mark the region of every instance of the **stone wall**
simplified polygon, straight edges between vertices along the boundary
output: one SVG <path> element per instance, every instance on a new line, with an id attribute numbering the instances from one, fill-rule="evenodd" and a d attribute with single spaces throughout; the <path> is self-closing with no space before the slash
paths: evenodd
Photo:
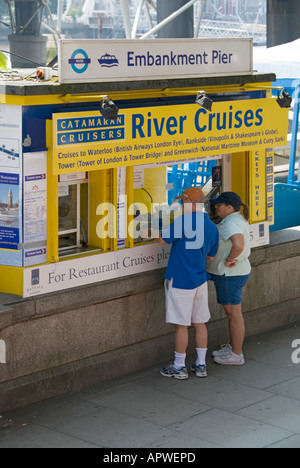
<path id="1" fill-rule="evenodd" d="M 174 356 L 174 326 L 165 324 L 165 305 L 163 285 L 163 270 L 152 272 L 26 300 L 20 299 L 0 308 L 0 339 L 6 343 L 6 364 L 0 364 L 0 413 L 47 398 L 79 389 L 152 366 L 170 362 Z M 300 320 L 300 236 L 279 237 L 275 237 L 270 246 L 253 250 L 251 261 L 253 268 L 251 278 L 245 290 L 243 308 L 248 336 L 276 328 Z M 216 302 L 214 287 L 210 282 L 209 297 L 212 319 L 209 325 L 209 348 L 228 342 L 228 330 L 227 321 L 222 309 Z M 191 329 L 190 353 L 194 352 L 193 334 Z"/>

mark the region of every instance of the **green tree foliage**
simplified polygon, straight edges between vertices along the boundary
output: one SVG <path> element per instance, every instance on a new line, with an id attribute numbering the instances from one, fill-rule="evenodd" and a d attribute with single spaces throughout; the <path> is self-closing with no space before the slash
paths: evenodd
<path id="1" fill-rule="evenodd" d="M 7 59 L 5 55 L 1 52 L 0 53 L 0 70 L 7 70 Z"/>
<path id="2" fill-rule="evenodd" d="M 56 14 L 57 12 L 57 0 L 48 0 L 48 5 L 51 12 L 52 13 Z M 64 2 L 64 9 L 66 6 L 66 0 Z"/>

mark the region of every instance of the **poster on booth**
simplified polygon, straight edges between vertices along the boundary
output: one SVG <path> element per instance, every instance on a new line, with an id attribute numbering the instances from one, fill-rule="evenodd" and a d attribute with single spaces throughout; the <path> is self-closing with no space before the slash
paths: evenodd
<path id="1" fill-rule="evenodd" d="M 288 109 L 280 108 L 275 98 L 213 103 L 212 113 L 195 104 L 126 109 L 120 111 L 116 120 L 106 121 L 98 111 L 71 113 L 53 114 L 53 170 L 56 175 L 78 172 L 148 164 L 167 163 L 174 160 L 197 159 L 205 157 L 252 150 L 257 147 L 261 149 L 285 145 L 287 141 L 288 125 Z"/>
<path id="2" fill-rule="evenodd" d="M 0 107 L 0 167 L 11 168 L 15 169 L 20 167 L 20 150 L 22 146 L 21 144 L 22 112 L 22 106 L 8 105 L 2 104 Z"/>
<path id="3" fill-rule="evenodd" d="M 10 266 L 22 266 L 22 252 L 19 245 L 22 241 L 22 166 L 21 161 L 22 135 L 22 106 L 1 104 L 0 107 L 0 264 Z"/>
<path id="4" fill-rule="evenodd" d="M 0 175 L 0 201 L 1 199 L 0 208 L 0 248 L 10 250 L 18 250 L 20 239 L 20 224 L 21 214 L 19 209 L 20 189 L 20 180 L 18 174 L 5 173 L 1 172 Z"/>
<path id="5" fill-rule="evenodd" d="M 46 262 L 47 254 L 46 250 L 47 240 L 47 156 L 46 152 L 35 152 L 31 153 L 24 153 L 24 256 L 23 265 L 26 266 L 34 265 Z"/>

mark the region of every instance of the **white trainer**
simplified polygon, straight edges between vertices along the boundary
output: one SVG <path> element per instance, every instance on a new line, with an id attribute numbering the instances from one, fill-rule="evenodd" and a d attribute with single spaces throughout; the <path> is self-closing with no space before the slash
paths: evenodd
<path id="1" fill-rule="evenodd" d="M 237 356 L 233 355 L 232 351 L 228 349 L 227 353 L 220 354 L 214 357 L 214 362 L 221 365 L 234 366 L 241 366 L 245 365 L 245 360 L 243 354 L 241 356 Z"/>
<path id="2" fill-rule="evenodd" d="M 224 355 L 222 354 L 229 352 L 227 351 L 232 351 L 232 348 L 230 344 L 223 344 L 220 349 L 221 350 L 213 351 L 212 353 L 212 357 L 217 357 L 215 356 Z"/>

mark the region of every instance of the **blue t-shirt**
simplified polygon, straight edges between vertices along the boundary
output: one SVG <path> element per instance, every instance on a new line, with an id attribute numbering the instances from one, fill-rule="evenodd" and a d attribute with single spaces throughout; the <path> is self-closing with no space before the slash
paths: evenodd
<path id="1" fill-rule="evenodd" d="M 165 275 L 165 278 L 169 280 L 173 279 L 173 287 L 180 289 L 195 289 L 205 283 L 210 278 L 206 270 L 206 256 L 214 257 L 218 251 L 219 235 L 218 229 L 212 221 L 208 217 L 207 213 L 197 211 L 189 214 L 184 214 L 176 219 L 167 230 L 162 231 L 161 237 L 168 244 L 172 244 L 168 265 Z"/>

